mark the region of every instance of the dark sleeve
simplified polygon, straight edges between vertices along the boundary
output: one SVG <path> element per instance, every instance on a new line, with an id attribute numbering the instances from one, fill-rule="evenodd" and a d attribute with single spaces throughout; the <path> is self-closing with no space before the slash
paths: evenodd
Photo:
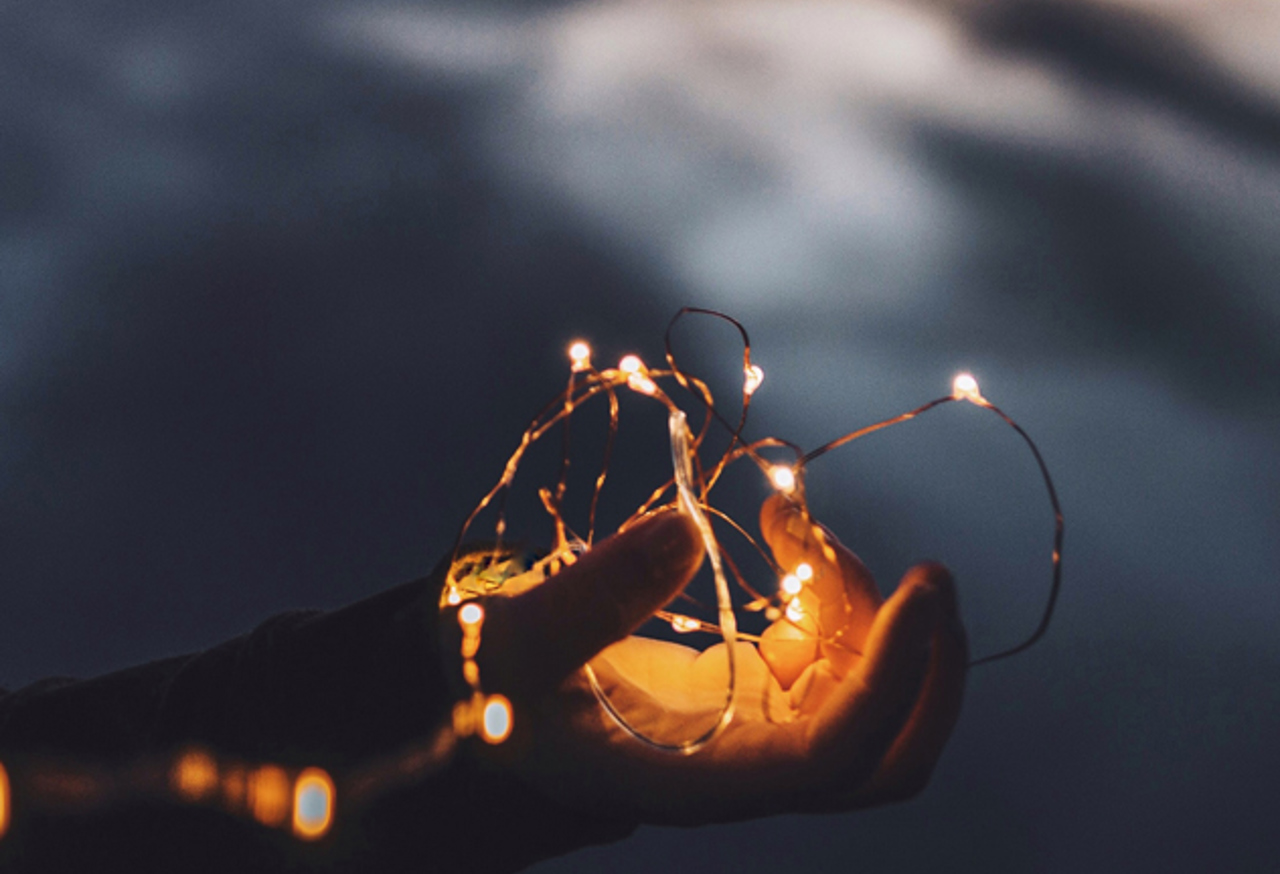
<path id="1" fill-rule="evenodd" d="M 50 679 L 0 697 L 0 757 L 12 781 L 12 825 L 0 841 L 0 870 L 58 872 L 127 865 L 131 871 L 513 871 L 539 859 L 628 834 L 634 825 L 601 821 L 557 806 L 499 771 L 479 765 L 465 742 L 430 768 L 420 768 L 450 714 L 453 698 L 436 649 L 438 594 L 443 574 L 439 568 L 432 577 L 394 588 L 337 611 L 297 613 L 274 617 L 249 634 L 198 654 L 171 658 L 89 680 Z M 179 751 L 205 749 L 219 762 L 276 763 L 289 770 L 318 765 L 332 774 L 338 788 L 333 829 L 321 841 L 301 842 L 282 828 L 269 829 L 211 804 L 182 804 L 131 788 L 160 783 Z M 55 806 L 37 801 L 52 789 L 60 800 Z M 362 786 L 360 802 L 353 805 L 345 792 Z M 379 776 L 370 792 L 368 774 Z M 77 800 L 77 784 L 89 794 Z"/>

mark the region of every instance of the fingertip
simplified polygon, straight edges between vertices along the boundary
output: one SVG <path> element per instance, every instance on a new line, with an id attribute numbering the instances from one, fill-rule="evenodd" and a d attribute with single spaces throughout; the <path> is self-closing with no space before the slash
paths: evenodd
<path id="1" fill-rule="evenodd" d="M 650 576 L 678 580 L 683 584 L 696 572 L 703 558 L 704 546 L 700 530 L 692 517 L 684 511 L 668 508 L 653 514 L 618 537 L 635 537 L 634 549 L 638 551 Z"/>

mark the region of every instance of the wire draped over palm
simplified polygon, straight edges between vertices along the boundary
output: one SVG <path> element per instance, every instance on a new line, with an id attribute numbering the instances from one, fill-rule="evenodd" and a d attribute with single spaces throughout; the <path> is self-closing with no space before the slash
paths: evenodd
<path id="1" fill-rule="evenodd" d="M 491 766 L 504 768 L 551 799 L 582 810 L 636 821 L 690 825 L 796 811 L 838 811 L 908 798 L 924 787 L 960 712 L 968 652 L 950 575 L 940 564 L 926 563 L 909 570 L 891 598 L 883 602 L 870 574 L 858 558 L 779 494 L 761 509 L 762 531 L 781 568 L 808 563 L 814 571 L 805 599 L 823 643 L 782 619 L 767 631 L 761 644 L 737 643 L 737 704 L 733 720 L 707 747 L 692 755 L 667 754 L 636 742 L 599 706 L 580 667 L 588 659 L 617 709 L 650 737 L 676 742 L 698 736 L 713 724 L 725 700 L 727 677 L 724 643 L 702 652 L 678 644 L 627 636 L 685 586 L 701 562 L 701 542 L 692 521 L 675 511 L 661 512 L 607 540 L 548 582 L 516 597 L 490 599 L 480 659 L 486 689 L 505 692 L 516 704 L 516 731 L 508 742 L 486 754 Z"/>

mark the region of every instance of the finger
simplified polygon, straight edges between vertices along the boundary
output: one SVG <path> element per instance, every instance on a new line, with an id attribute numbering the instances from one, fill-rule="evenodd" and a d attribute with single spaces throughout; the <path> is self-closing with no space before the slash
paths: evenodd
<path id="1" fill-rule="evenodd" d="M 940 621 L 934 632 L 928 672 L 919 698 L 905 726 L 886 755 L 869 788 L 865 803 L 882 803 L 910 798 L 924 789 L 959 717 L 967 674 L 968 656 L 967 638 L 959 617 L 954 581 L 945 567 L 935 562 L 915 567 L 908 573 L 928 576 L 940 594 L 942 608 Z"/>
<path id="2" fill-rule="evenodd" d="M 816 776 L 831 789 L 853 790 L 869 779 L 903 729 L 918 698 L 929 661 L 930 642 L 943 608 L 942 595 L 928 575 L 908 573 L 896 592 L 879 611 L 867 637 L 864 657 L 815 713 L 808 726 L 809 762 Z"/>
<path id="3" fill-rule="evenodd" d="M 840 543 L 829 531 L 814 521 L 801 505 L 778 492 L 762 504 L 760 519 L 762 533 L 784 573 L 794 573 L 801 564 L 809 564 L 814 576 L 806 583 L 802 601 L 812 598 L 818 602 L 818 622 L 822 637 L 831 642 L 823 644 L 822 654 L 831 660 L 842 675 L 851 668 L 883 601 L 870 572 L 857 556 Z"/>
<path id="4" fill-rule="evenodd" d="M 681 590 L 695 573 L 702 559 L 702 542 L 694 522 L 684 513 L 669 509 L 655 514 L 623 532 L 606 539 L 573 564 L 537 587 L 514 597 L 488 599 L 479 661 L 486 688 L 516 696 L 536 695 L 553 687 L 611 643 L 628 635 Z"/>

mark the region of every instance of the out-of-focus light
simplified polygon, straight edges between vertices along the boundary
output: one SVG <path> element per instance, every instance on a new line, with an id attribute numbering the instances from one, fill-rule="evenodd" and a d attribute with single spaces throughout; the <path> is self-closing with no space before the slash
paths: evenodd
<path id="1" fill-rule="evenodd" d="M 219 780 L 217 764 L 210 755 L 200 750 L 190 750 L 183 753 L 176 761 L 171 771 L 170 777 L 172 788 L 187 801 L 199 801 L 214 790 Z"/>
<path id="2" fill-rule="evenodd" d="M 458 613 L 458 617 L 459 621 L 464 628 L 478 625 L 484 619 L 484 612 L 482 607 L 474 602 L 470 602 L 463 606 Z"/>
<path id="3" fill-rule="evenodd" d="M 249 810 L 255 819 L 264 825 L 275 827 L 281 825 L 288 816 L 290 801 L 290 786 L 288 778 L 284 770 L 278 766 L 266 765 L 250 773 L 247 784 L 247 802 Z"/>
<path id="4" fill-rule="evenodd" d="M 744 367 L 744 392 L 747 396 L 751 396 L 760 386 L 764 378 L 763 370 L 757 365 L 749 364 Z"/>
<path id="5" fill-rule="evenodd" d="M 771 482 L 777 490 L 788 493 L 795 489 L 796 481 L 794 472 L 790 467 L 783 465 L 777 465 L 770 469 L 769 475 Z"/>
<path id="6" fill-rule="evenodd" d="M 8 829 L 11 815 L 11 791 L 9 777 L 4 765 L 0 762 L 0 838 L 4 837 Z"/>
<path id="7" fill-rule="evenodd" d="M 794 623 L 800 623 L 804 618 L 805 614 L 802 606 L 798 598 L 793 598 L 786 608 L 785 614 L 788 620 Z"/>
<path id="8" fill-rule="evenodd" d="M 511 733 L 513 721 L 511 703 L 502 695 L 493 695 L 488 698 L 484 706 L 481 723 L 481 734 L 486 743 L 497 744 L 503 742 Z"/>
<path id="9" fill-rule="evenodd" d="M 966 400 L 976 403 L 981 403 L 984 399 L 981 394 L 977 381 L 971 373 L 963 372 L 955 377 L 953 383 L 953 397 L 957 400 Z"/>
<path id="10" fill-rule="evenodd" d="M 629 374 L 636 374 L 642 371 L 644 367 L 643 363 L 639 357 L 635 355 L 626 355 L 619 362 L 618 369 L 624 373 Z"/>
<path id="11" fill-rule="evenodd" d="M 806 582 L 812 579 L 814 575 L 813 567 L 808 562 L 800 562 L 795 569 L 795 576 L 799 578 L 802 582 Z"/>
<path id="12" fill-rule="evenodd" d="M 796 575 L 788 574 L 781 581 L 780 587 L 786 595 L 793 597 L 799 594 L 802 588 L 803 584 L 800 578 Z"/>
<path id="13" fill-rule="evenodd" d="M 328 773 L 318 768 L 308 768 L 299 775 L 294 786 L 293 817 L 293 830 L 295 835 L 304 840 L 315 840 L 327 833 L 333 821 L 336 790 Z"/>
<path id="14" fill-rule="evenodd" d="M 579 372 L 590 368 L 590 364 L 591 348 L 585 341 L 575 341 L 570 346 L 568 352 L 574 372 Z"/>
<path id="15" fill-rule="evenodd" d="M 449 605 L 455 606 L 461 603 L 461 595 L 456 587 L 451 587 L 447 594 L 446 600 Z"/>

